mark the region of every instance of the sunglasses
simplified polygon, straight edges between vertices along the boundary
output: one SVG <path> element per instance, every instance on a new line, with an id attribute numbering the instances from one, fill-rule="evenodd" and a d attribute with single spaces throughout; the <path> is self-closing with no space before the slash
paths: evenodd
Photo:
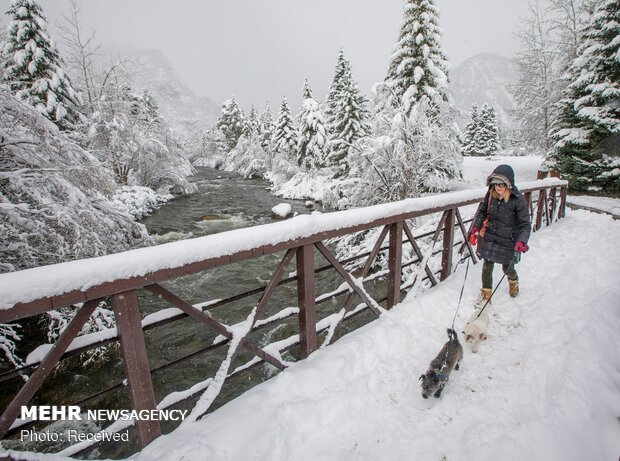
<path id="1" fill-rule="evenodd" d="M 508 186 L 505 183 L 497 184 L 498 183 L 494 184 L 494 187 L 506 188 Z"/>

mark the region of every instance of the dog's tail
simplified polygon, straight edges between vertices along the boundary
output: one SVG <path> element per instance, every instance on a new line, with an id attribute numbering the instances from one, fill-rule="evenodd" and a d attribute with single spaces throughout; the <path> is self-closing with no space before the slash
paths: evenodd
<path id="1" fill-rule="evenodd" d="M 448 329 L 447 330 L 448 336 L 450 341 L 458 343 L 459 342 L 457 333 L 456 332 L 456 331 L 450 328 Z"/>

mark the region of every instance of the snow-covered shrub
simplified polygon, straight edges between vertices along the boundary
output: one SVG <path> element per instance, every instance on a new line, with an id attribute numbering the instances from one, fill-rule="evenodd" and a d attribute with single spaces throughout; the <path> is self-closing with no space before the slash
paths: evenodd
<path id="1" fill-rule="evenodd" d="M 15 367 L 19 367 L 23 364 L 22 360 L 17 356 L 16 349 L 16 342 L 20 340 L 21 336 L 17 333 L 17 329 L 22 328 L 17 324 L 0 324 L 0 350 L 4 355 L 10 364 L 11 364 Z"/>
<path id="2" fill-rule="evenodd" d="M 259 177 L 263 177 L 267 171 L 267 166 L 269 162 L 268 158 L 268 154 L 261 145 L 261 140 L 254 134 L 248 136 L 243 135 L 239 138 L 235 148 L 231 150 L 221 168 L 227 171 L 235 172 L 246 178 Z"/>
<path id="3" fill-rule="evenodd" d="M 358 143 L 359 159 L 352 172 L 352 176 L 358 176 L 360 180 L 352 194 L 351 203 L 357 206 L 364 206 L 420 196 L 424 192 L 440 191 L 446 189 L 451 178 L 460 175 L 462 158 L 458 152 L 458 140 L 452 131 L 446 130 L 444 125 L 435 121 L 440 115 L 430 113 L 428 103 L 424 101 L 413 106 L 409 117 L 400 108 L 389 114 L 393 117 L 386 127 L 386 134 L 370 138 L 364 138 Z"/>
<path id="4" fill-rule="evenodd" d="M 47 329 L 47 338 L 50 343 L 54 343 L 66 328 L 77 312 L 77 308 L 68 307 L 47 312 L 45 321 Z M 102 301 L 95 309 L 93 313 L 83 326 L 79 335 L 84 335 L 115 327 L 116 326 L 114 314 L 105 301 Z M 81 354 L 82 365 L 94 364 L 106 359 L 108 350 L 114 345 L 104 345 L 96 348 L 87 350 Z"/>
<path id="5" fill-rule="evenodd" d="M 125 214 L 117 211 L 109 200 L 115 188 L 114 178 L 95 158 L 70 140 L 34 109 L 19 101 L 4 89 L 0 88 L 0 201 L 0 259 L 2 263 L 0 271 L 4 272 L 122 251 L 134 245 L 147 235 L 144 227 L 134 222 Z"/>
<path id="6" fill-rule="evenodd" d="M 122 211 L 127 213 L 137 220 L 141 219 L 160 207 L 160 206 L 173 198 L 172 194 L 159 194 L 152 189 L 141 186 L 124 186 L 117 190 L 112 199 L 115 207 Z"/>

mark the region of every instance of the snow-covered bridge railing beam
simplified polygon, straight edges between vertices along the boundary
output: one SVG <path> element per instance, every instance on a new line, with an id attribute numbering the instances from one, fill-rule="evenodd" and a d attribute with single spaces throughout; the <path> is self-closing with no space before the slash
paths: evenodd
<path id="1" fill-rule="evenodd" d="M 16 422 L 18 409 L 30 401 L 61 357 L 85 347 L 95 347 L 103 341 L 119 340 L 133 410 L 166 408 L 181 401 L 167 396 L 158 406 L 154 399 L 153 375 L 156 371 L 223 346 L 236 344 L 254 358 L 249 363 L 267 362 L 282 370 L 284 365 L 278 354 L 294 345 L 299 345 L 299 357 L 304 358 L 317 349 L 319 332 L 325 332 L 328 343 L 337 325 L 367 309 L 380 316 L 382 302 L 388 308 L 399 302 L 403 290 L 422 281 L 422 270 L 432 285 L 448 277 L 455 266 L 455 246 L 460 254 L 464 249 L 475 259 L 471 247 L 465 239 L 466 228 L 459 209 L 482 201 L 485 189 L 478 189 L 314 216 L 302 216 L 286 221 L 106 256 L 0 275 L 0 324 L 15 321 L 65 306 L 80 307 L 70 325 L 46 354 L 22 368 L 21 373 L 32 373 L 0 415 L 0 437 L 23 426 Z M 160 282 L 279 252 L 286 252 L 266 286 L 222 300 L 193 305 L 163 287 Z M 149 370 L 143 330 L 188 317 L 203 323 L 218 336 L 210 346 Z M 564 216 L 567 183 L 558 179 L 546 179 L 521 185 L 529 204 L 535 230 L 540 228 L 544 220 L 547 225 Z M 381 229 L 372 250 L 362 256 L 367 257 L 359 278 L 354 277 L 323 243 L 330 239 L 375 228 Z M 234 330 L 203 311 L 218 305 L 227 305 L 252 293 L 262 293 L 254 308 L 249 327 L 242 338 L 234 338 Z M 273 353 L 273 348 L 261 348 L 247 338 L 250 333 L 292 316 L 297 316 L 299 334 Z M 111 299 L 118 330 L 92 340 L 84 337 L 76 338 L 86 318 L 102 299 Z M 261 317 L 273 292 L 279 285 L 296 282 L 298 309 L 257 322 Z M 144 288 L 178 309 L 177 313 L 148 322 L 140 317 L 137 291 Z M 333 267 L 345 283 L 335 291 L 316 296 L 316 274 L 329 267 Z M 346 296 L 335 321 L 317 318 L 317 305 L 340 295 Z M 434 231 L 415 236 L 407 220 L 435 214 L 441 215 Z M 137 424 L 138 437 L 142 447 L 160 434 L 158 423 L 146 421 Z M 385 298 L 373 299 L 363 285 L 378 276 L 386 276 Z M 387 250 L 387 270 L 369 275 L 377 256 Z M 402 284 L 403 269 L 416 264 L 418 268 L 412 281 Z M 294 256 L 296 260 L 296 275 L 282 281 L 282 276 Z M 403 246 L 411 244 L 414 260 L 403 261 Z M 315 267 L 315 250 L 328 262 L 328 266 Z M 433 270 L 429 263 L 436 254 L 441 261 L 439 270 Z M 423 252 L 418 244 L 421 238 L 431 238 Z M 179 391 L 185 400 L 200 391 Z M 351 306 L 354 294 L 362 301 L 354 310 Z M 103 394 L 104 390 L 78 401 L 83 402 Z M 436 251 L 433 246 L 442 238 L 441 248 Z M 123 388 L 122 383 L 107 390 Z"/>

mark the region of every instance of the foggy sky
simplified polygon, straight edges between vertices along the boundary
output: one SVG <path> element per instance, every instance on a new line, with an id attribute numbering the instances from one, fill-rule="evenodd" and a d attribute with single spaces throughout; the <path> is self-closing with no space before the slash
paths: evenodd
<path id="1" fill-rule="evenodd" d="M 247 110 L 252 104 L 260 108 L 268 100 L 276 115 L 282 96 L 287 96 L 292 112 L 296 113 L 299 108 L 304 77 L 308 78 L 316 98 L 323 101 L 332 78 L 339 49 L 343 48 L 352 65 L 354 77 L 365 94 L 369 94 L 371 86 L 385 77 L 389 58 L 399 34 L 404 0 L 177 0 L 78 0 L 81 10 L 80 17 L 84 34 L 94 30 L 98 43 L 162 50 L 183 81 L 198 95 L 209 96 L 217 105 L 234 95 L 242 107 Z M 513 36 L 520 16 L 524 16 L 527 10 L 527 0 L 437 0 L 443 34 L 442 46 L 453 68 L 475 54 L 489 52 L 509 56 L 516 51 L 517 45 Z M 69 10 L 69 0 L 39 0 L 49 24 L 52 36 L 58 40 L 56 25 Z M 10 0 L 0 0 L 1 11 L 5 12 L 10 4 Z M 6 26 L 9 18 L 3 15 L 2 26 Z"/>

